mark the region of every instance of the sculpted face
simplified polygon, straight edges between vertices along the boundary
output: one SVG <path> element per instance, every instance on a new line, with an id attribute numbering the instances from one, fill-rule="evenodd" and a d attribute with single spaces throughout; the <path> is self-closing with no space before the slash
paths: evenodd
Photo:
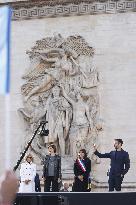
<path id="1" fill-rule="evenodd" d="M 79 92 L 77 95 L 77 100 L 82 100 L 81 94 Z"/>

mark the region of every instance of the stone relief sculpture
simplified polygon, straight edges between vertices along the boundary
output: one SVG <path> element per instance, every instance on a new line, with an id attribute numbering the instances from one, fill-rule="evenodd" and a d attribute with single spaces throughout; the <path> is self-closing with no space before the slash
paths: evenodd
<path id="1" fill-rule="evenodd" d="M 30 67 L 23 76 L 25 82 L 22 86 L 21 90 L 24 101 L 24 108 L 20 108 L 19 111 L 23 117 L 26 123 L 26 139 L 30 138 L 34 131 L 37 125 L 47 112 L 46 116 L 48 121 L 47 126 L 49 130 L 49 135 L 44 137 L 36 137 L 32 145 L 33 150 L 40 155 L 45 155 L 47 150 L 48 143 L 52 142 L 56 144 L 58 148 L 58 151 L 63 157 L 68 156 L 74 159 L 81 148 L 86 148 L 91 158 L 92 153 L 91 150 L 93 142 L 96 142 L 98 136 L 98 132 L 102 129 L 98 126 L 99 118 L 99 99 L 97 89 L 99 81 L 98 73 L 93 63 L 94 48 L 90 47 L 83 37 L 79 36 L 71 36 L 64 38 L 59 34 L 57 34 L 52 37 L 47 37 L 41 40 L 37 41 L 35 46 L 29 51 L 27 53 L 30 59 Z"/>
<path id="2" fill-rule="evenodd" d="M 89 112 L 89 108 L 87 104 L 84 102 L 80 93 L 81 92 L 77 93 L 76 99 L 77 98 L 75 101 L 67 95 L 62 86 L 63 93 L 62 91 L 64 97 L 65 97 L 70 104 L 71 104 L 73 112 L 73 117 L 69 134 L 70 146 L 70 154 L 75 157 L 77 156 L 77 150 L 80 150 L 83 146 L 84 148 L 86 143 L 85 140 L 88 134 L 88 128 L 92 126 L 91 117 Z"/>

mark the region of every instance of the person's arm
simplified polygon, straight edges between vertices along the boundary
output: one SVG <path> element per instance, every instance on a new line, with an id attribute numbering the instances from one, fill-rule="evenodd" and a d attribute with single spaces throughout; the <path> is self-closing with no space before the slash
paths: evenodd
<path id="1" fill-rule="evenodd" d="M 76 177 L 79 176 L 77 168 L 77 162 L 75 162 L 74 165 L 74 174 Z"/>
<path id="2" fill-rule="evenodd" d="M 46 156 L 44 161 L 43 170 L 43 177 L 45 180 L 46 176 L 46 172 L 47 172 L 46 168 L 47 160 L 47 156 Z"/>
<path id="3" fill-rule="evenodd" d="M 58 163 L 59 161 L 58 167 L 59 171 L 58 169 L 59 173 L 59 178 L 60 180 L 62 176 L 61 175 L 61 157 L 59 155 Z"/>
<path id="4" fill-rule="evenodd" d="M 123 171 L 122 175 L 125 175 L 128 171 L 130 167 L 130 162 L 129 155 L 126 151 L 126 154 L 124 164 L 125 167 Z"/>
<path id="5" fill-rule="evenodd" d="M 111 154 L 109 153 L 105 153 L 103 154 L 99 152 L 97 150 L 93 153 L 100 158 L 111 158 Z"/>
<path id="6" fill-rule="evenodd" d="M 103 153 L 98 152 L 95 144 L 93 144 L 94 150 L 94 154 L 100 158 L 111 158 L 111 151 L 110 153 L 106 153 L 102 154 Z"/>
<path id="7" fill-rule="evenodd" d="M 71 55 L 70 58 L 74 64 L 78 67 L 79 67 L 79 65 L 74 59 Z"/>
<path id="8" fill-rule="evenodd" d="M 72 60 L 76 67 L 78 67 L 78 68 L 85 78 L 87 78 L 86 74 L 83 72 L 78 63 L 74 60 L 72 56 L 69 58 Z"/>
<path id="9" fill-rule="evenodd" d="M 84 179 L 83 174 L 79 174 L 77 163 L 77 159 L 76 162 L 74 164 L 74 173 L 75 177 L 78 177 L 79 179 L 79 180 L 83 181 L 83 177 Z"/>
<path id="10" fill-rule="evenodd" d="M 36 173 L 36 164 L 34 164 L 33 173 L 33 181 L 35 179 Z"/>
<path id="11" fill-rule="evenodd" d="M 86 108 L 85 108 L 87 119 L 88 119 L 90 128 L 92 128 L 92 122 L 91 117 L 89 112 L 89 108 L 86 104 Z"/>
<path id="12" fill-rule="evenodd" d="M 27 181 L 25 171 L 26 170 L 24 166 L 26 165 L 23 163 L 21 165 L 20 172 L 20 176 L 21 182 L 24 182 L 26 179 Z"/>

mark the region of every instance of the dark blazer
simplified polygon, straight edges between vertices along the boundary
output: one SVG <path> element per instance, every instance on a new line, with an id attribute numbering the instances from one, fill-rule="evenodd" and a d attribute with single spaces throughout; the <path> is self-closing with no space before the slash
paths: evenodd
<path id="1" fill-rule="evenodd" d="M 80 175 L 83 175 L 84 179 L 88 180 L 89 175 L 91 170 L 91 160 L 89 158 L 85 158 L 84 160 L 84 164 L 86 168 L 86 172 L 83 172 L 78 163 L 77 164 L 77 160 L 75 161 L 74 166 L 74 174 L 76 177 Z"/>
<path id="2" fill-rule="evenodd" d="M 54 164 L 55 168 L 54 169 L 54 176 L 57 180 L 57 178 L 61 178 L 61 157 L 59 155 L 55 155 L 55 160 Z M 44 162 L 43 171 L 43 176 L 46 178 L 48 175 L 48 169 L 50 157 L 50 155 L 46 155 Z"/>
<path id="3" fill-rule="evenodd" d="M 100 158 L 110 158 L 111 160 L 111 166 L 109 175 L 117 175 L 115 176 L 125 175 L 128 171 L 130 167 L 130 161 L 128 152 L 124 151 L 122 148 L 121 151 L 112 151 L 109 153 L 102 154 L 100 153 L 96 150 L 94 153 L 96 155 Z"/>

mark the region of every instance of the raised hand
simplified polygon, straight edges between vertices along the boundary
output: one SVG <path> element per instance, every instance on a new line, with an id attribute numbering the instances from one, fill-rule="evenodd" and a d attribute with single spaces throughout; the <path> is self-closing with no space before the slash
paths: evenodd
<path id="1" fill-rule="evenodd" d="M 97 144 L 93 144 L 93 147 L 95 151 L 97 150 L 96 145 Z"/>

